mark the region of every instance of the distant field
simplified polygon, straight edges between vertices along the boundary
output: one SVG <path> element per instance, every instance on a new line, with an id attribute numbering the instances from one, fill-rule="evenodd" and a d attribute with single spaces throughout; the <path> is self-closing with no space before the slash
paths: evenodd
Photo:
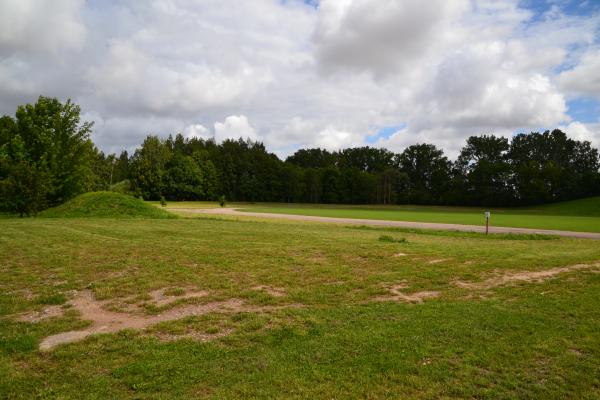
<path id="1" fill-rule="evenodd" d="M 405 221 L 448 223 L 474 225 L 481 225 L 485 223 L 484 216 L 484 208 L 426 206 L 362 206 L 275 204 L 259 204 L 247 205 L 239 204 L 238 208 L 243 211 L 305 215 L 329 217 Z M 496 226 L 526 228 L 547 229 L 589 232 L 600 232 L 600 197 L 534 207 L 507 209 L 491 209 L 491 224 Z"/>

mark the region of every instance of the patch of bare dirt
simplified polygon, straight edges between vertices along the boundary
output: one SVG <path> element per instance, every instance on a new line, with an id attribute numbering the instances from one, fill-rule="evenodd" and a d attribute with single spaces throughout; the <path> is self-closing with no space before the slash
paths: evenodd
<path id="1" fill-rule="evenodd" d="M 578 349 L 572 348 L 567 350 L 572 354 L 573 354 L 578 357 L 582 357 L 584 356 L 583 352 Z"/>
<path id="2" fill-rule="evenodd" d="M 17 320 L 22 322 L 37 323 L 50 318 L 63 316 L 64 310 L 62 306 L 56 305 L 46 307 L 40 311 L 34 311 L 25 313 L 18 316 Z"/>
<path id="3" fill-rule="evenodd" d="M 424 299 L 437 297 L 441 294 L 436 291 L 421 291 L 408 294 L 401 291 L 402 289 L 406 289 L 407 285 L 404 283 L 400 283 L 402 284 L 392 285 L 387 287 L 391 295 L 382 297 L 378 297 L 373 300 L 378 301 L 398 301 L 414 303 L 422 303 Z"/>
<path id="4" fill-rule="evenodd" d="M 404 257 L 408 255 L 405 253 L 403 253 L 399 252 L 401 253 L 396 253 L 392 256 L 395 257 Z"/>
<path id="5" fill-rule="evenodd" d="M 431 265 L 440 263 L 451 260 L 449 259 L 445 258 L 447 259 L 436 259 L 428 261 L 427 264 L 431 264 Z"/>
<path id="6" fill-rule="evenodd" d="M 285 289 L 264 285 L 259 285 L 252 288 L 254 290 L 263 291 L 274 297 L 284 297 L 286 294 Z"/>
<path id="7" fill-rule="evenodd" d="M 182 334 L 153 333 L 151 336 L 156 338 L 163 342 L 168 342 L 186 339 L 189 339 L 202 342 L 206 342 L 230 335 L 234 331 L 231 329 L 226 329 L 219 332 L 210 334 L 208 333 L 194 332 Z"/>
<path id="8" fill-rule="evenodd" d="M 22 291 L 22 295 L 25 299 L 29 301 L 33 299 L 35 296 L 31 290 L 29 289 L 23 289 Z"/>
<path id="9" fill-rule="evenodd" d="M 233 299 L 203 304 L 191 304 L 167 310 L 157 315 L 147 316 L 109 311 L 104 308 L 105 302 L 95 300 L 91 292 L 83 291 L 76 296 L 71 302 L 74 308 L 80 312 L 82 319 L 92 321 L 92 325 L 86 330 L 65 332 L 47 337 L 40 344 L 40 350 L 49 350 L 60 344 L 81 340 L 90 335 L 98 333 L 112 333 L 127 329 L 142 329 L 161 322 L 179 319 L 190 316 L 197 316 L 216 311 L 223 312 L 235 312 L 244 310 L 243 301 L 239 299 Z"/>
<path id="10" fill-rule="evenodd" d="M 149 292 L 155 306 L 160 307 L 168 305 L 176 301 L 184 299 L 189 299 L 203 297 L 208 296 L 209 292 L 201 290 L 199 291 L 189 291 L 179 295 L 177 294 L 170 294 L 166 293 L 170 289 L 165 289 L 164 288 Z"/>
<path id="11" fill-rule="evenodd" d="M 506 274 L 490 278 L 482 282 L 471 282 L 455 281 L 454 284 L 459 287 L 463 288 L 479 290 L 491 289 L 496 287 L 519 282 L 542 282 L 559 274 L 579 270 L 597 270 L 600 266 L 600 262 L 596 263 L 590 264 L 578 264 L 570 266 L 559 267 L 541 271 L 526 271 Z"/>
<path id="12" fill-rule="evenodd" d="M 231 313 L 240 312 L 266 312 L 288 307 L 302 307 L 297 304 L 275 306 L 264 306 L 246 305 L 243 300 L 235 298 L 223 301 L 217 301 L 201 304 L 182 304 L 163 311 L 156 315 L 144 315 L 139 313 L 139 308 L 135 308 L 124 311 L 118 311 L 106 309 L 111 305 L 110 301 L 102 301 L 96 300 L 90 291 L 83 291 L 76 294 L 73 299 L 69 302 L 75 310 L 79 311 L 81 319 L 92 321 L 92 325 L 83 330 L 65 332 L 47 337 L 40 343 L 39 350 L 48 351 L 58 345 L 82 340 L 91 335 L 99 333 L 112 333 L 127 329 L 143 329 L 161 322 L 176 320 L 191 316 L 198 316 L 213 312 Z M 181 299 L 197 298 L 206 296 L 209 292 L 201 291 L 193 291 L 178 295 L 169 295 L 164 293 L 170 289 L 163 289 L 151 292 L 152 303 L 157 306 L 165 306 Z M 217 338 L 219 334 L 209 334 L 191 333 L 182 337 L 196 337 L 200 340 L 209 340 Z M 280 296 L 286 294 L 278 289 L 268 287 Z M 181 335 L 172 335 L 175 340 Z"/>

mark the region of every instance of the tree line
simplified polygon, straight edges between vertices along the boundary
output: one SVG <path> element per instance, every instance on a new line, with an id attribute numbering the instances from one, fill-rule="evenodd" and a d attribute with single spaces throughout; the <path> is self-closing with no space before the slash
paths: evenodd
<path id="1" fill-rule="evenodd" d="M 62 202 L 84 191 L 118 188 L 148 200 L 214 200 L 221 196 L 233 201 L 245 201 L 365 204 L 429 204 L 507 206 L 527 205 L 567 200 L 600 194 L 599 152 L 587 141 L 575 141 L 558 129 L 517 135 L 510 139 L 489 135 L 469 137 L 456 160 L 451 160 L 433 144 L 415 144 L 398 153 L 366 146 L 333 151 L 317 148 L 299 150 L 284 160 L 269 152 L 262 143 L 248 140 L 226 140 L 221 143 L 197 138 L 186 139 L 180 134 L 163 139 L 150 134 L 133 154 L 106 155 L 95 147 L 90 138 L 92 123 L 80 122 L 80 108 L 68 100 L 64 105 L 55 99 L 40 97 L 36 103 L 18 107 L 14 117 L 4 116 L 0 121 L 0 208 L 22 214 L 30 214 Z"/>

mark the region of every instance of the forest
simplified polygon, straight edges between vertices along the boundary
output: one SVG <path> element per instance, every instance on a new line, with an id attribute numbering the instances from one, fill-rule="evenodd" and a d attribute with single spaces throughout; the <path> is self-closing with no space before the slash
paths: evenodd
<path id="1" fill-rule="evenodd" d="M 19 106 L 14 116 L 0 117 L 0 208 L 5 211 L 28 215 L 61 203 L 83 192 L 108 189 L 127 192 L 147 200 L 214 200 L 224 195 L 228 201 L 369 204 L 419 204 L 517 206 L 563 201 L 600 194 L 600 161 L 598 151 L 590 142 L 571 139 L 559 129 L 518 134 L 510 138 L 487 135 L 469 137 L 455 160 L 450 160 L 436 144 L 420 143 L 409 146 L 400 153 L 367 146 L 331 151 L 318 148 L 300 149 L 284 160 L 269 152 L 262 143 L 242 139 L 217 142 L 175 134 L 163 139 L 149 134 L 134 153 L 103 154 L 89 138 L 94 124 L 80 121 L 80 107 L 70 101 L 63 103 L 54 98 L 40 97 L 35 104 Z"/>

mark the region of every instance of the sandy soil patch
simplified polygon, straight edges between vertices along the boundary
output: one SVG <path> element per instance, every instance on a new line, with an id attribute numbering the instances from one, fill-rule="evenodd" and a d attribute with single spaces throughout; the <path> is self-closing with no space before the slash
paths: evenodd
<path id="1" fill-rule="evenodd" d="M 485 289 L 491 289 L 497 287 L 519 282 L 542 282 L 555 276 L 562 273 L 580 270 L 596 270 L 600 268 L 600 262 L 589 264 L 578 264 L 570 266 L 559 267 L 541 271 L 525 271 L 506 274 L 490 278 L 482 282 L 465 282 L 458 280 L 453 283 L 458 287 L 478 290 Z"/>
<path id="2" fill-rule="evenodd" d="M 215 340 L 219 338 L 227 336 L 234 332 L 232 329 L 226 329 L 219 332 L 210 334 L 208 333 L 193 332 L 189 333 L 181 334 L 154 333 L 149 336 L 154 337 L 163 342 L 168 342 L 186 339 L 190 339 L 196 341 L 205 342 Z"/>
<path id="3" fill-rule="evenodd" d="M 64 310 L 62 306 L 58 305 L 52 305 L 54 306 L 49 306 L 40 311 L 34 311 L 25 313 L 20 315 L 17 320 L 22 322 L 37 323 L 50 318 L 62 316 L 64 314 Z"/>
<path id="4" fill-rule="evenodd" d="M 92 325 L 86 329 L 61 333 L 47 337 L 40 343 L 40 350 L 49 350 L 58 345 L 82 340 L 91 335 L 99 333 L 114 333 L 126 329 L 136 329 L 141 330 L 161 322 L 176 320 L 191 316 L 198 316 L 213 312 L 229 313 L 240 312 L 265 312 L 290 307 L 303 307 L 299 304 L 295 304 L 275 306 L 258 306 L 248 305 L 241 299 L 234 298 L 223 301 L 217 301 L 200 304 L 180 304 L 154 315 L 141 315 L 139 306 L 134 305 L 126 311 L 113 311 L 106 308 L 111 305 L 110 300 L 104 301 L 96 300 L 90 291 L 83 291 L 76 294 L 69 304 L 80 313 L 81 319 L 91 321 Z M 205 291 L 193 291 L 177 295 L 164 294 L 171 289 L 160 289 L 150 293 L 152 299 L 150 303 L 156 306 L 166 306 L 178 300 L 205 297 L 209 293 Z M 210 340 L 228 333 L 207 334 L 191 333 L 184 335 L 170 335 L 158 334 L 162 339 L 176 340 L 180 338 L 198 338 L 202 340 Z M 264 286 L 262 290 L 270 290 L 278 296 L 286 295 L 281 289 Z M 59 312 L 53 308 L 47 309 L 44 315 Z M 28 316 L 33 323 L 33 316 Z"/>
<path id="5" fill-rule="evenodd" d="M 92 325 L 85 330 L 65 332 L 47 337 L 40 344 L 40 350 L 49 350 L 60 344 L 81 340 L 90 335 L 98 333 L 113 333 L 125 329 L 142 329 L 161 322 L 179 319 L 190 316 L 197 316 L 216 311 L 227 311 L 231 312 L 243 310 L 243 301 L 239 299 L 233 299 L 203 304 L 191 304 L 167 310 L 157 315 L 146 316 L 110 311 L 103 308 L 106 303 L 95 300 L 91 292 L 83 291 L 76 296 L 71 302 L 74 308 L 81 313 L 81 319 L 92 321 Z"/>
<path id="6" fill-rule="evenodd" d="M 252 288 L 254 290 L 263 291 L 274 297 L 284 297 L 286 294 L 285 289 L 281 288 L 264 285 L 259 285 Z"/>
<path id="7" fill-rule="evenodd" d="M 150 296 L 152 297 L 152 302 L 155 306 L 160 307 L 166 306 L 177 301 L 184 299 L 190 299 L 204 297 L 209 295 L 209 292 L 201 290 L 199 291 L 191 290 L 179 295 L 175 294 L 167 294 L 170 288 L 163 288 L 150 292 Z"/>
<path id="8" fill-rule="evenodd" d="M 436 291 L 421 291 L 408 294 L 400 291 L 409 287 L 404 283 L 400 284 L 392 285 L 387 287 L 390 293 L 389 296 L 378 297 L 373 300 L 378 301 L 398 301 L 414 303 L 422 303 L 424 299 L 437 297 L 441 294 Z"/>
<path id="9" fill-rule="evenodd" d="M 430 265 L 435 264 L 441 263 L 443 262 L 451 260 L 449 259 L 445 258 L 447 259 L 436 259 L 428 261 L 427 264 L 432 264 Z"/>

